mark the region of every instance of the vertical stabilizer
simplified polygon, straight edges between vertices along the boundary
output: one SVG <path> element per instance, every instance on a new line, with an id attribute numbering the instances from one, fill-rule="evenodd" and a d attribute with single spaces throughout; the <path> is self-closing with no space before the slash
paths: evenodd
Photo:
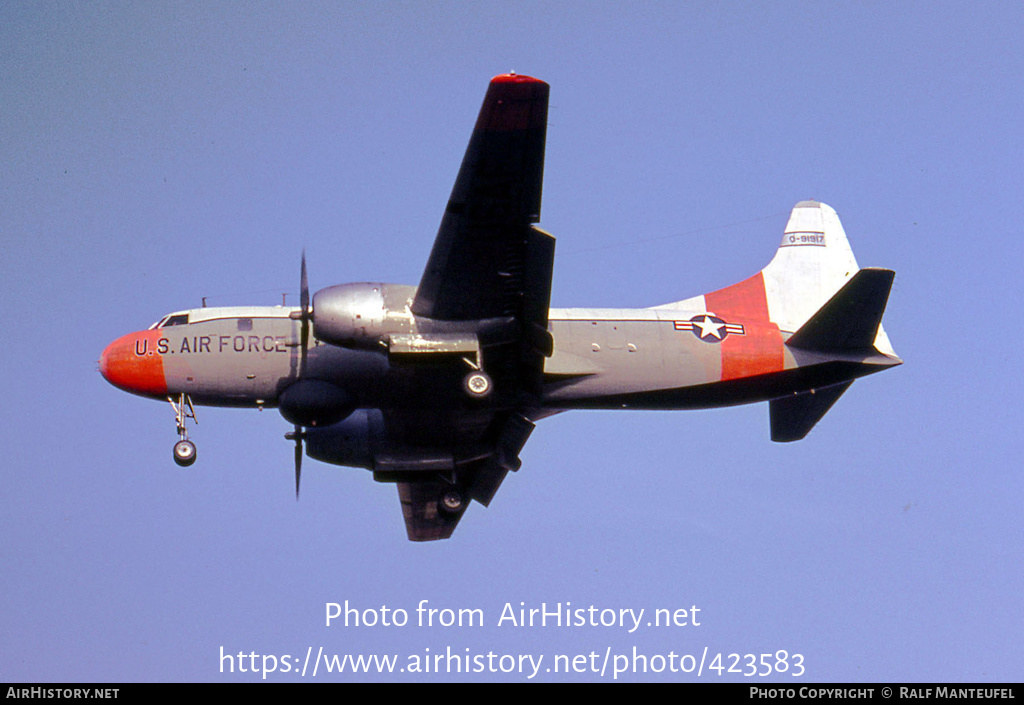
<path id="1" fill-rule="evenodd" d="M 784 331 L 796 331 L 814 315 L 859 269 L 858 265 L 836 211 L 826 204 L 814 201 L 801 201 L 792 210 L 781 244 L 775 256 L 763 271 L 769 318 Z"/>

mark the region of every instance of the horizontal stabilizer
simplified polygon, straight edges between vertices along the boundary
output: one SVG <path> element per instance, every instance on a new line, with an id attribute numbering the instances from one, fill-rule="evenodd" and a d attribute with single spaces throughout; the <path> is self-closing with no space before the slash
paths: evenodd
<path id="1" fill-rule="evenodd" d="M 802 440 L 848 388 L 853 382 L 845 383 L 801 393 L 769 401 L 771 433 L 771 440 L 778 442 L 788 442 Z"/>
<path id="2" fill-rule="evenodd" d="M 894 271 L 867 267 L 859 271 L 800 328 L 785 342 L 789 347 L 815 351 L 851 351 L 868 350 L 873 349 L 894 277 Z"/>

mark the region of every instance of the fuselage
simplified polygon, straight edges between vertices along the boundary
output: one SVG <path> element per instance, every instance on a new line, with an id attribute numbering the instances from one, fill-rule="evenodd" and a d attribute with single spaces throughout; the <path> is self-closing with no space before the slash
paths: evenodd
<path id="1" fill-rule="evenodd" d="M 709 407 L 759 401 L 856 377 L 899 363 L 897 359 L 882 354 L 818 355 L 791 350 L 784 344 L 791 333 L 768 321 L 731 317 L 727 320 L 695 308 L 660 307 L 640 309 L 550 309 L 548 329 L 554 341 L 553 354 L 546 360 L 543 406 L 550 409 L 601 408 L 675 409 Z M 276 407 L 281 392 L 298 379 L 300 371 L 300 322 L 293 318 L 298 309 L 281 306 L 197 308 L 168 314 L 147 330 L 125 335 L 109 345 L 101 357 L 101 372 L 108 381 L 126 391 L 157 399 L 187 394 L 195 404 L 244 407 Z M 423 395 L 424 378 L 434 376 L 433 368 L 392 362 L 384 343 L 376 349 L 354 349 L 320 342 L 313 328 L 304 377 L 326 380 L 356 396 L 358 406 L 377 408 L 427 406 L 436 401 L 435 391 Z"/>

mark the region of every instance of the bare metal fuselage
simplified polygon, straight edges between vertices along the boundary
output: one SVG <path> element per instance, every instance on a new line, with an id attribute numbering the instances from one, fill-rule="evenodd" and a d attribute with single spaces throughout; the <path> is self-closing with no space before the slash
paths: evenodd
<path id="1" fill-rule="evenodd" d="M 704 312 L 669 308 L 640 309 L 552 309 L 548 321 L 555 348 L 545 366 L 544 409 L 602 408 L 670 409 L 703 408 L 766 400 L 866 375 L 898 362 L 885 354 L 810 354 L 783 345 L 791 333 L 766 322 L 734 320 L 716 336 L 701 337 L 689 321 Z M 297 379 L 299 372 L 299 323 L 288 316 L 294 309 L 282 307 L 201 308 L 190 312 L 191 323 L 132 333 L 116 342 L 122 356 L 148 372 L 133 376 L 130 391 L 156 398 L 186 394 L 198 405 L 249 407 L 276 407 L 279 394 Z M 438 405 L 435 367 L 408 362 L 392 365 L 386 345 L 374 350 L 344 348 L 317 342 L 314 329 L 309 351 L 307 377 L 326 380 L 356 395 L 360 408 L 421 408 Z M 153 380 L 150 386 L 138 389 L 139 376 Z M 779 345 L 765 347 L 762 341 L 775 338 Z M 737 374 L 761 368 L 763 375 Z"/>

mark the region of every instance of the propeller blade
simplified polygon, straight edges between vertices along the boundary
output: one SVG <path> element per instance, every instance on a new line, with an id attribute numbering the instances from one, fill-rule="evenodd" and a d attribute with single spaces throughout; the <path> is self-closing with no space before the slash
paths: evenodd
<path id="1" fill-rule="evenodd" d="M 303 248 L 301 259 L 301 275 L 300 304 L 304 315 L 309 313 L 309 295 L 307 273 L 305 250 Z"/>
<path id="2" fill-rule="evenodd" d="M 306 369 L 311 312 L 310 305 L 305 251 L 303 248 L 301 260 L 300 289 L 300 311 L 297 315 L 293 313 L 290 318 L 301 320 L 300 335 L 300 356 L 299 377 L 302 377 Z"/>
<path id="3" fill-rule="evenodd" d="M 296 424 L 294 433 L 295 443 L 295 487 L 296 501 L 299 497 L 301 474 L 301 468 L 303 451 L 302 442 L 303 436 L 301 427 Z"/>

